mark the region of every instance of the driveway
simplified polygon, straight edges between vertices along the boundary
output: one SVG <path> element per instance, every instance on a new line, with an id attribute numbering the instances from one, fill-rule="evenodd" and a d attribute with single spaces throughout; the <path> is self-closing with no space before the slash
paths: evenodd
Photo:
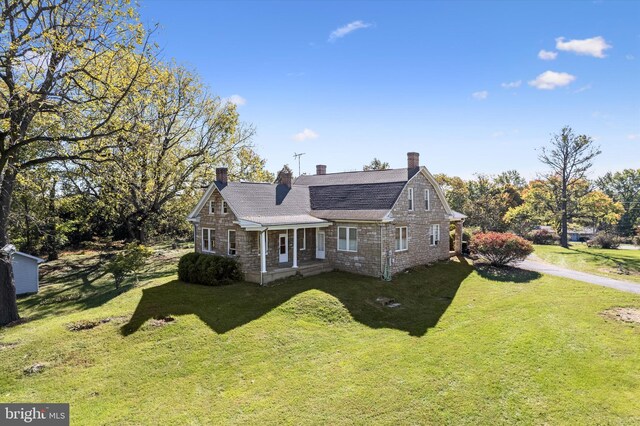
<path id="1" fill-rule="evenodd" d="M 523 269 L 567 278 L 616 289 L 623 291 L 640 294 L 640 284 L 600 276 L 586 273 L 561 267 L 547 263 L 534 256 L 530 256 L 525 260 L 516 266 Z"/>

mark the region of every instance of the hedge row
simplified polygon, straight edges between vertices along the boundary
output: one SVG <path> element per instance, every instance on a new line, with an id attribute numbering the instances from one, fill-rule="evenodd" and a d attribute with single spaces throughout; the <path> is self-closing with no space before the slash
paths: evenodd
<path id="1" fill-rule="evenodd" d="M 238 260 L 231 258 L 217 255 L 196 253 L 194 252 L 182 256 L 178 265 L 178 276 L 181 281 L 197 284 L 212 286 L 218 286 L 234 282 L 243 280 L 243 276 Z"/>

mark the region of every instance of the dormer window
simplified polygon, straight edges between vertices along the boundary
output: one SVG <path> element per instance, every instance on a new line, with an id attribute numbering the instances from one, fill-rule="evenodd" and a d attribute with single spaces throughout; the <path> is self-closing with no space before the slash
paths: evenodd
<path id="1" fill-rule="evenodd" d="M 413 188 L 409 188 L 408 191 L 408 209 L 409 211 L 413 211 L 414 209 L 414 192 Z"/>

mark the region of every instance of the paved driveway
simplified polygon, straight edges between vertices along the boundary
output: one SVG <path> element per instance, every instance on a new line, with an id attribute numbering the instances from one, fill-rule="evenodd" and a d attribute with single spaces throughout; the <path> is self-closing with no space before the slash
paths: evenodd
<path id="1" fill-rule="evenodd" d="M 518 264 L 517 267 L 527 270 L 534 271 L 546 274 L 564 277 L 589 283 L 608 287 L 628 292 L 640 294 L 640 284 L 626 281 L 618 280 L 564 268 L 541 261 L 540 259 L 534 256 L 531 256 L 524 261 Z"/>

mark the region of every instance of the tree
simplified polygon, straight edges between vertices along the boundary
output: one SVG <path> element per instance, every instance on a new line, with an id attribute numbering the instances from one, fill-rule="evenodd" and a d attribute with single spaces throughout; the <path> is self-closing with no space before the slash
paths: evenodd
<path id="1" fill-rule="evenodd" d="M 634 234 L 634 225 L 640 218 L 640 169 L 626 169 L 622 171 L 613 173 L 607 173 L 596 181 L 597 186 L 607 195 L 615 201 L 621 203 L 625 209 L 618 223 L 618 232 L 622 235 L 629 236 Z"/>
<path id="2" fill-rule="evenodd" d="M 125 225 L 128 239 L 146 243 L 151 224 L 163 214 L 168 203 L 212 173 L 211 163 L 237 164 L 237 171 L 243 173 L 255 173 L 260 170 L 259 157 L 252 151 L 247 151 L 254 129 L 239 122 L 239 117 L 234 104 L 222 101 L 208 93 L 196 75 L 181 67 L 157 65 L 149 71 L 149 84 L 133 96 L 125 99 L 117 120 L 136 124 L 124 134 L 118 135 L 112 143 L 114 147 L 110 152 L 110 161 L 94 162 L 87 165 L 78 164 L 77 173 L 82 176 L 84 185 L 91 187 L 93 193 L 117 206 L 121 222 Z M 246 160 L 254 161 L 253 170 L 249 170 Z"/>
<path id="3" fill-rule="evenodd" d="M 466 210 L 466 206 L 469 196 L 469 192 L 466 183 L 462 178 L 455 176 L 448 176 L 444 174 L 436 174 L 434 177 L 442 189 L 449 205 L 453 210 L 464 213 Z"/>
<path id="4" fill-rule="evenodd" d="M 386 162 L 382 162 L 380 159 L 374 158 L 370 163 L 363 166 L 363 171 L 384 170 L 386 170 L 390 168 L 390 164 Z"/>
<path id="5" fill-rule="evenodd" d="M 600 191 L 592 191 L 578 200 L 578 209 L 579 213 L 575 215 L 577 218 L 577 222 L 587 226 L 590 226 L 597 230 L 605 228 L 609 228 L 618 223 L 625 211 L 622 204 L 614 201 L 604 193 Z"/>
<path id="6" fill-rule="evenodd" d="M 103 1 L 99 0 L 43 0 L 36 2 L 25 0 L 5 0 L 0 11 L 0 248 L 8 242 L 8 221 L 13 193 L 19 173 L 39 165 L 71 159 L 91 160 L 108 149 L 103 140 L 124 130 L 126 123 L 114 125 L 112 118 L 143 72 L 140 61 L 125 73 L 120 72 L 122 64 L 143 44 L 144 30 L 138 22 L 135 9 L 128 7 L 126 0 Z M 2 279 L 0 283 L 0 326 L 18 319 L 15 297 L 15 290 L 12 280 Z M 2 261 L 0 269 L 10 268 L 10 262 Z M 5 270 L 0 273 L 5 278 L 13 275 Z"/>
<path id="7" fill-rule="evenodd" d="M 561 246 L 568 248 L 568 238 L 567 233 L 569 216 L 568 207 L 571 202 L 569 187 L 577 181 L 584 179 L 586 172 L 592 165 L 592 159 L 601 153 L 591 138 L 585 135 L 575 135 L 570 127 L 565 126 L 559 134 L 555 134 L 550 141 L 551 148 L 543 147 L 539 156 L 540 161 L 550 167 L 551 172 L 547 175 L 547 179 L 559 179 L 560 191 L 560 241 Z"/>

